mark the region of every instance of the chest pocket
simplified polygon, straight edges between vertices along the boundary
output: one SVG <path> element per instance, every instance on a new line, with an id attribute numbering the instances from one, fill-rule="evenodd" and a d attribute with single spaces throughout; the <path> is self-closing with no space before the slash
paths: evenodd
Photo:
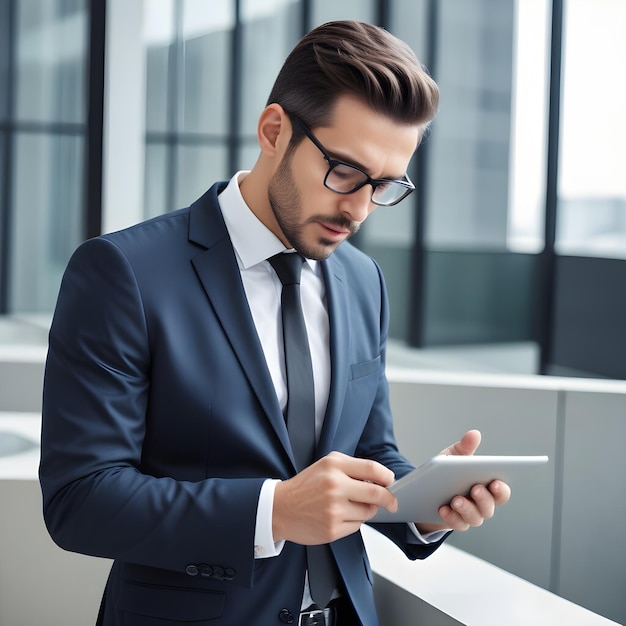
<path id="1" fill-rule="evenodd" d="M 351 365 L 350 376 L 350 380 L 355 380 L 366 377 L 379 371 L 381 360 L 380 354 L 374 359 Z"/>

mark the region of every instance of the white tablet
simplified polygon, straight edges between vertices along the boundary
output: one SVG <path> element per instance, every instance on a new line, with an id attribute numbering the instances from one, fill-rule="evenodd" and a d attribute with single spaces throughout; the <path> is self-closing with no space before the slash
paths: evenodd
<path id="1" fill-rule="evenodd" d="M 489 484 L 492 480 L 499 479 L 509 484 L 512 488 L 526 477 L 530 470 L 548 462 L 548 456 L 497 456 L 477 455 L 473 456 L 451 455 L 439 455 L 430 459 L 402 478 L 394 482 L 389 489 L 398 499 L 398 509 L 394 514 L 381 507 L 371 522 L 400 522 L 443 523 L 438 513 L 440 506 L 447 504 L 457 495 L 468 495 L 471 488 L 477 484 Z"/>

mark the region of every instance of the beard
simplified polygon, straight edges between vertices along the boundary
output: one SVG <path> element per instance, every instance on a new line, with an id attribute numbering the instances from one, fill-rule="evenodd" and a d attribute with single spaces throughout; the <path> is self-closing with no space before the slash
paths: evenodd
<path id="1" fill-rule="evenodd" d="M 359 229 L 360 224 L 347 219 L 341 215 L 331 216 L 312 216 L 301 222 L 302 210 L 302 197 L 293 178 L 290 155 L 286 154 L 283 158 L 277 171 L 270 181 L 268 188 L 268 195 L 269 203 L 275 218 L 282 232 L 293 248 L 305 257 L 314 260 L 322 260 L 328 257 L 340 244 L 335 241 L 321 237 L 316 240 L 307 241 L 305 234 L 305 226 L 319 221 L 345 229 L 349 229 L 351 238 Z"/>

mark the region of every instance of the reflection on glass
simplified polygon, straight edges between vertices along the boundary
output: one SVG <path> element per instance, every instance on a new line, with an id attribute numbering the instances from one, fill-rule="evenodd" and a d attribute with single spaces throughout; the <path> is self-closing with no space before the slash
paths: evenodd
<path id="1" fill-rule="evenodd" d="M 242 53 L 243 57 L 241 84 L 241 128 L 244 135 L 256 136 L 256 128 L 259 115 L 264 106 L 274 81 L 287 55 L 300 38 L 300 4 L 294 0 L 273 0 L 261 3 L 256 0 L 243 0 L 241 12 L 243 39 Z"/>
<path id="2" fill-rule="evenodd" d="M 427 32 L 428 26 L 428 10 L 429 0 L 396 0 L 390 5 L 391 32 L 409 45 L 422 63 L 428 64 L 430 61 L 427 57 L 427 46 L 429 39 L 434 33 Z"/>
<path id="3" fill-rule="evenodd" d="M 619 258 L 626 258 L 626 84 L 623 67 L 626 54 L 626 3 L 619 0 L 568 0 L 565 5 L 563 95 L 561 111 L 561 131 L 558 214 L 556 250 L 561 254 Z"/>
<path id="4" fill-rule="evenodd" d="M 249 139 L 245 139 L 240 146 L 239 151 L 237 169 L 240 170 L 250 170 L 254 165 L 259 156 L 259 146 L 256 137 Z"/>
<path id="5" fill-rule="evenodd" d="M 27 312 L 46 312 L 53 309 L 62 274 L 72 252 L 82 239 L 82 166 L 84 155 L 84 141 L 82 137 L 68 137 L 39 134 L 18 134 L 15 138 L 15 158 L 13 183 L 12 231 L 10 297 L 10 307 L 12 311 Z"/>
<path id="6" fill-rule="evenodd" d="M 143 33 L 146 50 L 146 131 L 151 132 L 166 132 L 168 128 L 168 96 L 170 92 L 168 82 L 172 52 L 175 36 L 175 25 L 174 0 L 151 0 L 144 4 L 144 24 Z"/>
<path id="7" fill-rule="evenodd" d="M 439 248 L 508 250 L 512 249 L 539 250 L 543 235 L 543 198 L 541 192 L 545 162 L 544 144 L 546 107 L 546 26 L 547 8 L 545 0 L 497 2 L 442 0 L 438 5 L 439 23 L 436 76 L 442 92 L 440 109 L 429 141 L 430 155 L 428 211 L 426 239 L 429 246 Z"/>
<path id="8" fill-rule="evenodd" d="M 211 0 L 211 10 L 207 10 L 206 0 L 185 0 L 183 5 L 182 24 L 183 49 L 179 67 L 181 72 L 179 76 L 180 84 L 177 129 L 182 132 L 196 132 L 222 135 L 226 133 L 228 128 L 228 103 L 231 74 L 230 58 L 232 30 L 235 22 L 234 3 L 229 0 Z"/>
<path id="9" fill-rule="evenodd" d="M 545 193 L 547 157 L 547 131 L 549 48 L 550 24 L 549 20 L 550 4 L 547 0 L 516 0 L 513 76 L 513 93 L 510 155 L 509 216 L 507 232 L 508 247 L 511 251 L 536 253 L 542 251 L 544 240 Z"/>
<path id="10" fill-rule="evenodd" d="M 167 207 L 167 194 L 168 168 L 167 155 L 168 149 L 166 145 L 155 143 L 146 144 L 145 163 L 144 188 L 144 218 L 150 218 L 164 213 L 174 207 Z"/>
<path id="11" fill-rule="evenodd" d="M 80 123 L 85 121 L 84 95 L 85 91 L 87 31 L 87 0 L 48 0 L 44 2 L 33 0 L 22 0 L 15 4 L 17 12 L 17 42 L 16 61 L 17 69 L 16 116 L 17 120 L 44 122 L 69 122 Z"/>
<path id="12" fill-rule="evenodd" d="M 0 1 L 0 122 L 7 120 L 10 91 L 8 87 L 9 65 L 9 4 L 5 1 Z"/>
<path id="13" fill-rule="evenodd" d="M 203 194 L 214 182 L 227 178 L 229 174 L 226 170 L 226 147 L 221 145 L 182 145 L 177 148 L 176 168 L 175 207 L 168 207 L 169 210 L 187 206 Z"/>
<path id="14" fill-rule="evenodd" d="M 376 3 L 372 0 L 343 0 L 341 3 L 336 0 L 313 0 L 312 5 L 312 27 L 319 25 L 328 21 L 344 19 L 351 19 L 376 23 L 375 7 Z"/>

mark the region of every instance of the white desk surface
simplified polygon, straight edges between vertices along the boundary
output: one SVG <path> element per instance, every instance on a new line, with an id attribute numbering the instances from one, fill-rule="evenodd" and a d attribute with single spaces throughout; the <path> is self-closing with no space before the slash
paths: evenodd
<path id="1" fill-rule="evenodd" d="M 373 569 L 376 574 L 449 616 L 458 623 L 468 626 L 552 626 L 559 624 L 570 626 L 608 626 L 616 623 L 590 611 L 452 546 L 444 544 L 433 555 L 422 561 L 410 561 L 386 538 L 373 529 L 363 525 L 363 535 Z M 415 617 L 417 623 L 422 623 Z"/>

